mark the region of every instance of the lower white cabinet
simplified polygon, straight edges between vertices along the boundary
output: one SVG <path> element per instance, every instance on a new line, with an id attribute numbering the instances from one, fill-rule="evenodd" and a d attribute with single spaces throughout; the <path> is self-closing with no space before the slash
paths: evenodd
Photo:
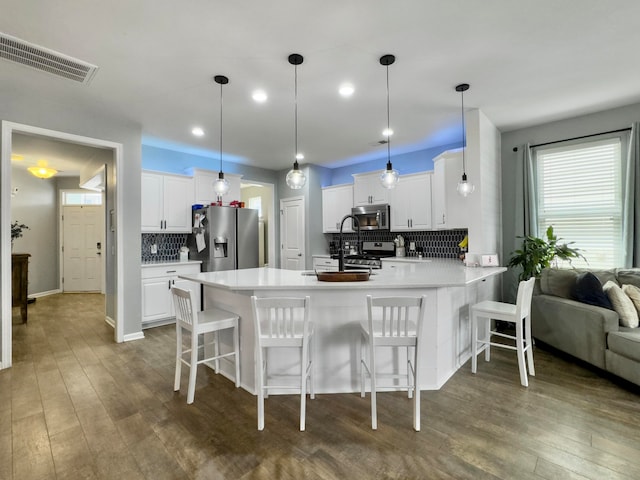
<path id="1" fill-rule="evenodd" d="M 174 320 L 175 314 L 171 292 L 171 287 L 175 285 L 181 288 L 193 290 L 196 297 L 196 304 L 200 306 L 200 284 L 178 278 L 178 275 L 194 274 L 200 272 L 200 263 L 195 263 L 182 265 L 174 264 L 142 266 L 142 328 L 169 323 L 167 320 Z"/>
<path id="2" fill-rule="evenodd" d="M 337 259 L 333 259 L 326 257 L 319 257 L 313 256 L 313 269 L 316 271 L 338 271 L 339 267 L 338 261 Z"/>

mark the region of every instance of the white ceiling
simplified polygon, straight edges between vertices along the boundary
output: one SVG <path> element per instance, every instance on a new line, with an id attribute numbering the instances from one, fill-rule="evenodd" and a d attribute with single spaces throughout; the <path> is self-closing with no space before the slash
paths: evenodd
<path id="1" fill-rule="evenodd" d="M 21 90 L 62 104 L 141 124 L 145 143 L 201 151 L 217 157 L 219 146 L 219 87 L 211 78 L 220 73 L 231 79 L 224 89 L 224 159 L 272 169 L 287 169 L 293 160 L 293 106 L 294 68 L 286 60 L 290 53 L 301 53 L 306 59 L 298 69 L 299 144 L 307 162 L 333 167 L 387 154 L 386 148 L 377 145 L 386 122 L 385 68 L 378 63 L 381 54 L 396 54 L 396 63 L 390 67 L 392 148 L 397 153 L 460 141 L 460 95 L 454 85 L 467 81 L 472 87 L 465 95 L 465 107 L 481 109 L 502 132 L 619 106 L 640 102 L 640 64 L 637 60 L 639 4 L 638 0 L 535 0 L 395 0 L 288 0 L 254 1 L 190 0 L 185 2 L 150 0 L 75 1 L 1 0 L 0 31 L 100 67 L 90 85 L 83 85 L 0 59 L 0 91 Z M 336 91 L 345 80 L 355 85 L 356 93 L 346 101 Z M 256 104 L 250 97 L 254 88 L 264 88 L 270 97 L 265 104 Z M 201 138 L 192 137 L 190 129 L 200 124 L 208 134 Z"/>

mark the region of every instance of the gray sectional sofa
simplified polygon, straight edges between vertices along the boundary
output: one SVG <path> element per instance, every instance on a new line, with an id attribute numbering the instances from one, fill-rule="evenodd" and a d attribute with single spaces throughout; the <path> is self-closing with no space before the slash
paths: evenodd
<path id="1" fill-rule="evenodd" d="M 537 284 L 533 299 L 531 316 L 533 337 L 549 345 L 634 383 L 640 385 L 640 328 L 628 328 L 620 326 L 618 314 L 613 310 L 577 301 L 574 298 L 576 280 L 585 270 L 565 270 L 550 268 L 543 271 Z M 640 287 L 640 269 L 612 269 L 608 270 L 590 270 L 600 281 L 603 286 L 609 279 L 615 281 L 618 285 L 631 284 Z"/>

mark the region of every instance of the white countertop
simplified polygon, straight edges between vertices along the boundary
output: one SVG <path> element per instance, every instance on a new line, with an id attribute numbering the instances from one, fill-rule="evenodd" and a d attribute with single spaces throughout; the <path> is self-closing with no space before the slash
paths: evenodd
<path id="1" fill-rule="evenodd" d="M 375 270 L 368 281 L 358 282 L 321 282 L 313 275 L 305 275 L 300 271 L 269 268 L 259 268 L 213 272 L 206 272 L 188 275 L 179 275 L 180 278 L 198 282 L 204 285 L 232 290 L 270 290 L 341 289 L 376 289 L 406 287 L 417 288 L 430 288 L 456 286 L 465 286 L 505 271 L 506 267 L 465 267 L 459 260 L 449 260 L 431 259 L 430 262 L 407 264 Z"/>
<path id="2" fill-rule="evenodd" d="M 201 264 L 203 262 L 200 260 L 194 260 L 182 261 L 177 260 L 173 261 L 169 261 L 153 263 L 142 263 L 141 266 L 142 268 L 149 267 L 165 266 L 178 265 Z"/>

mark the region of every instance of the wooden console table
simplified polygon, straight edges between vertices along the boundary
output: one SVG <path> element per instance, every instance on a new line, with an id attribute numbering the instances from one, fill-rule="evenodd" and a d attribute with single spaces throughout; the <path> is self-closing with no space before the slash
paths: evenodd
<path id="1" fill-rule="evenodd" d="M 30 254 L 23 253 L 19 254 L 12 254 L 12 307 L 20 307 L 22 322 L 26 324 L 27 320 L 28 284 L 28 265 Z"/>

